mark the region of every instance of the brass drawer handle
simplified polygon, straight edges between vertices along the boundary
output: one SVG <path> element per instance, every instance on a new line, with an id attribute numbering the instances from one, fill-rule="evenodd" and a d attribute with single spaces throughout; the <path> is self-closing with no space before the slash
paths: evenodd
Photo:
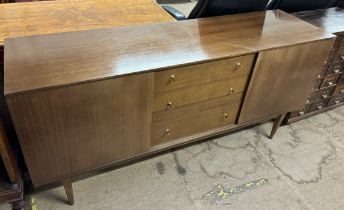
<path id="1" fill-rule="evenodd" d="M 170 81 L 175 81 L 176 79 L 176 78 L 175 74 L 173 74 L 169 77 Z"/>
<path id="2" fill-rule="evenodd" d="M 341 66 L 340 65 L 335 67 L 334 66 L 333 72 L 335 73 L 339 73 L 340 71 Z"/>
<path id="3" fill-rule="evenodd" d="M 324 105 L 320 104 L 318 105 L 317 106 L 318 111 L 319 110 L 323 108 L 323 106 Z"/>
<path id="4" fill-rule="evenodd" d="M 235 64 L 236 62 L 236 69 L 242 69 L 243 67 L 243 66 L 240 62 L 236 61 Z"/>
<path id="5" fill-rule="evenodd" d="M 164 135 L 167 136 L 171 134 L 171 133 L 170 129 L 166 128 L 164 132 Z"/>
<path id="6" fill-rule="evenodd" d="M 235 89 L 234 88 L 230 88 L 229 93 L 230 95 L 235 93 Z"/>
<path id="7" fill-rule="evenodd" d="M 172 102 L 168 101 L 170 102 L 167 102 L 167 107 L 168 109 L 172 109 L 173 107 L 173 106 Z"/>
<path id="8" fill-rule="evenodd" d="M 224 118 L 226 118 L 226 120 L 229 116 L 228 113 L 225 112 L 224 114 Z"/>

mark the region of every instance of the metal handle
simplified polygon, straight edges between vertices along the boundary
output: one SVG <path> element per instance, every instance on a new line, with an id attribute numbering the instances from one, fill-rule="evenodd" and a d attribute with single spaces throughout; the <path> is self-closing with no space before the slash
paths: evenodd
<path id="1" fill-rule="evenodd" d="M 340 93 L 344 93 L 344 89 L 342 89 L 341 88 Z"/>
<path id="2" fill-rule="evenodd" d="M 303 110 L 301 111 L 299 111 L 300 116 L 301 115 L 304 115 L 305 113 L 305 111 Z"/>
<path id="3" fill-rule="evenodd" d="M 165 137 L 166 135 L 170 135 L 171 133 L 170 129 L 166 128 L 164 132 Z"/>
<path id="4" fill-rule="evenodd" d="M 328 86 L 332 86 L 333 85 L 333 81 L 329 81 L 327 82 Z"/>
<path id="5" fill-rule="evenodd" d="M 225 112 L 224 114 L 224 118 L 228 118 L 229 117 L 228 113 Z"/>
<path id="6" fill-rule="evenodd" d="M 335 66 L 333 70 L 334 73 L 339 73 L 340 71 L 341 66 Z"/>
<path id="7" fill-rule="evenodd" d="M 176 79 L 176 78 L 175 74 L 171 74 L 173 75 L 170 75 L 169 79 L 171 80 L 169 81 L 175 81 Z"/>
<path id="8" fill-rule="evenodd" d="M 320 104 L 318 105 L 317 106 L 318 111 L 319 110 L 323 108 L 323 106 L 324 105 Z"/>
<path id="9" fill-rule="evenodd" d="M 168 101 L 167 104 L 167 108 L 172 109 L 173 107 L 173 106 L 172 102 Z"/>
<path id="10" fill-rule="evenodd" d="M 322 94 L 323 99 L 329 98 L 328 97 L 328 93 L 323 93 L 325 94 Z"/>
<path id="11" fill-rule="evenodd" d="M 337 99 L 333 102 L 336 104 L 340 103 L 340 100 Z"/>
<path id="12" fill-rule="evenodd" d="M 229 93 L 230 94 L 234 94 L 235 93 L 235 89 L 234 88 L 230 88 Z"/>
<path id="13" fill-rule="evenodd" d="M 340 60 L 344 60 L 344 54 L 341 54 L 340 58 L 342 59 Z"/>
<path id="14" fill-rule="evenodd" d="M 236 69 L 242 69 L 243 67 L 241 63 L 237 61 L 235 62 L 236 64 Z"/>

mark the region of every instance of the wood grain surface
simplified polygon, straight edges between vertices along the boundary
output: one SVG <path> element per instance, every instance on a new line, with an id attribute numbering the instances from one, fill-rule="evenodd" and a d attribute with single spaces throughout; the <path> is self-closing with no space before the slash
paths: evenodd
<path id="1" fill-rule="evenodd" d="M 284 114 L 292 110 L 296 110 L 304 105 L 307 99 L 311 94 L 314 85 L 330 50 L 333 44 L 333 40 L 325 40 L 312 43 L 308 43 L 296 46 L 277 49 L 264 51 L 259 54 L 257 60 L 246 95 L 239 119 L 239 124 L 244 124 L 271 116 Z"/>
<path id="2" fill-rule="evenodd" d="M 65 33 L 7 39 L 5 43 L 5 94 L 11 94 L 61 86 L 149 71 L 158 70 L 196 63 L 255 53 L 257 51 L 276 48 L 324 39 L 332 39 L 334 36 L 279 10 L 271 11 L 257 12 L 176 22 L 154 24 L 142 26 L 124 27 Z"/>
<path id="3" fill-rule="evenodd" d="M 60 0 L 56 1 L 32 2 L 13 4 L 6 4 L 0 5 L 0 47 L 6 38 L 42 34 L 47 34 L 72 31 L 88 30 L 91 29 L 144 24 L 155 22 L 176 21 L 171 16 L 152 0 Z"/>
<path id="4" fill-rule="evenodd" d="M 37 93 L 26 94 L 9 97 L 7 101 L 9 105 L 11 113 L 32 181 L 34 185 L 47 183 L 53 180 L 69 177 L 74 174 L 96 168 L 113 161 L 124 159 L 143 152 L 148 149 L 151 127 L 151 102 L 153 82 L 153 77 L 152 73 L 143 74 L 91 83 L 64 88 L 60 88 Z"/>

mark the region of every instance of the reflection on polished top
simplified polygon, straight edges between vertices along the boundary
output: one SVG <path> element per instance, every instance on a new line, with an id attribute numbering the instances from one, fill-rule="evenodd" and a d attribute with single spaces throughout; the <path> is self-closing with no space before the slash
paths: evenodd
<path id="1" fill-rule="evenodd" d="M 55 1 L 31 2 L 11 4 L 0 4 L 0 47 L 3 43 L 5 38 L 29 35 L 47 34 L 61 32 L 85 30 L 100 28 L 107 28 L 117 26 L 137 25 L 145 23 L 160 22 L 175 21 L 172 17 L 161 8 L 152 0 L 59 0 Z"/>
<path id="2" fill-rule="evenodd" d="M 175 22 L 138 26 L 85 31 L 35 36 L 5 40 L 5 95 L 79 83 L 166 68 L 200 62 L 253 53 L 258 51 L 286 46 L 323 39 L 333 38 L 334 36 L 309 24 L 304 22 L 289 14 L 277 10 L 233 15 Z"/>
<path id="3" fill-rule="evenodd" d="M 306 11 L 295 13 L 296 16 L 318 27 L 322 28 L 327 31 L 332 33 L 343 32 L 344 30 L 344 9 L 337 7 L 333 7 L 335 8 L 323 9 L 308 11 Z"/>

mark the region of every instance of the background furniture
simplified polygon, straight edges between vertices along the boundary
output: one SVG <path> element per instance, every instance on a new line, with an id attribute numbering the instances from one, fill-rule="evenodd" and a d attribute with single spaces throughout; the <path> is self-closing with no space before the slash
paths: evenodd
<path id="1" fill-rule="evenodd" d="M 342 0 L 271 0 L 267 6 L 267 9 L 273 10 L 274 9 L 280 9 L 287 12 L 296 12 L 310 10 L 321 9 L 325 9 L 327 8 L 340 6 Z"/>
<path id="2" fill-rule="evenodd" d="M 253 1 L 249 0 L 230 0 L 232 1 L 224 0 L 198 0 L 196 5 L 191 12 L 187 18 L 181 13 L 177 10 L 172 7 L 167 5 L 162 7 L 171 15 L 178 20 L 193 19 L 197 18 L 217 16 L 233 14 L 250 12 L 257 11 L 261 11 L 265 10 L 265 8 L 269 0 L 257 0 Z"/>
<path id="3" fill-rule="evenodd" d="M 99 169 L 168 149 L 174 147 L 234 130 L 263 121 L 276 118 L 272 137 L 284 114 L 302 105 L 309 95 L 334 40 L 334 36 L 316 28 L 282 11 L 267 11 L 166 23 L 129 27 L 104 29 L 64 33 L 7 39 L 5 43 L 6 54 L 5 95 L 15 126 L 32 181 L 35 187 L 65 180 L 67 192 L 72 199 L 70 178 L 90 171 Z"/>
<path id="4" fill-rule="evenodd" d="M 344 31 L 344 9 L 338 8 L 328 8 L 330 9 L 306 11 L 294 13 L 294 15 L 316 26 L 324 29 L 329 32 L 338 35 L 321 73 L 319 75 L 318 80 L 315 85 L 312 93 L 304 105 L 297 110 L 290 113 L 286 119 L 286 123 L 290 123 L 324 112 L 344 104 Z"/>
<path id="5" fill-rule="evenodd" d="M 15 153 L 12 148 L 8 140 L 2 120 L 0 118 L 0 178 L 0 203 L 10 202 L 13 210 L 20 210 L 25 207 L 25 203 L 23 197 L 24 188 L 23 181 L 21 174 L 17 166 L 17 160 L 15 156 Z"/>

